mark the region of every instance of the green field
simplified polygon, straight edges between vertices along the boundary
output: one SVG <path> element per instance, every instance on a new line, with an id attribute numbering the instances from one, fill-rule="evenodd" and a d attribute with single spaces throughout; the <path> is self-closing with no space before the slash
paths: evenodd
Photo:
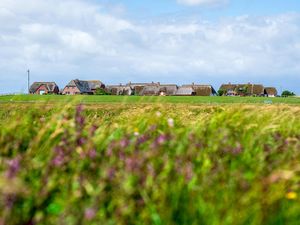
<path id="1" fill-rule="evenodd" d="M 44 96 L 34 95 L 14 95 L 12 96 L 0 96 L 0 102 L 42 102 L 66 102 L 73 101 L 87 103 L 185 103 L 198 104 L 209 103 L 213 104 L 218 103 L 261 103 L 266 104 L 275 103 L 300 104 L 300 98 L 295 97 L 293 98 L 276 98 L 254 97 L 210 97 L 188 96 L 179 97 L 175 96 L 66 96 L 48 95 Z"/>
<path id="2" fill-rule="evenodd" d="M 151 97 L 85 96 L 0 96 L 0 224 L 10 225 L 29 224 L 47 225 L 51 224 L 132 225 L 174 225 L 298 225 L 300 220 L 300 111 L 299 98 L 277 98 L 271 99 L 257 98 L 189 97 Z M 279 104 L 222 104 L 225 103 L 263 103 L 267 100 Z M 79 105 L 79 102 L 96 104 Z M 132 104 L 111 104 L 124 102 Z"/>

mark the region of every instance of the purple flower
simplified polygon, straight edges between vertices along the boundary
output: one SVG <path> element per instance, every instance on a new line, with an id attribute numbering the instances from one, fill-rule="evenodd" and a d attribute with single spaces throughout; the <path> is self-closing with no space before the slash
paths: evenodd
<path id="1" fill-rule="evenodd" d="M 13 208 L 13 206 L 16 200 L 16 196 L 13 194 L 9 194 L 5 196 L 4 199 L 5 206 L 9 209 Z"/>
<path id="2" fill-rule="evenodd" d="M 236 155 L 240 154 L 241 153 L 243 149 L 241 144 L 239 143 L 238 142 L 237 147 L 235 147 L 232 151 L 233 154 Z"/>
<path id="3" fill-rule="evenodd" d="M 129 157 L 131 158 L 127 158 L 125 161 L 126 170 L 129 171 L 133 171 L 138 168 L 139 165 L 137 159 L 134 157 Z"/>
<path id="4" fill-rule="evenodd" d="M 84 216 L 85 214 L 85 219 L 88 220 L 93 220 L 91 219 L 95 218 L 96 214 L 96 210 L 92 208 L 87 208 L 85 211 Z"/>
<path id="5" fill-rule="evenodd" d="M 116 170 L 114 169 L 116 168 L 110 168 L 107 173 L 107 175 L 110 181 L 111 180 L 114 178 Z"/>
<path id="6" fill-rule="evenodd" d="M 148 136 L 144 135 L 140 136 L 137 140 L 137 144 L 140 145 L 144 143 L 148 140 Z"/>
<path id="7" fill-rule="evenodd" d="M 91 159 L 93 159 L 97 157 L 97 151 L 94 149 L 93 149 L 89 151 L 88 154 Z"/>
<path id="8" fill-rule="evenodd" d="M 90 129 L 90 135 L 93 136 L 94 136 L 94 135 L 98 128 L 98 126 L 94 125 L 92 125 Z"/>
<path id="9" fill-rule="evenodd" d="M 16 176 L 16 175 L 20 169 L 20 157 L 17 157 L 13 159 L 8 161 L 7 163 L 8 165 L 8 170 L 6 172 L 6 176 L 10 179 Z"/>
<path id="10" fill-rule="evenodd" d="M 156 140 L 157 143 L 161 145 L 162 144 L 163 144 L 168 140 L 168 136 L 164 134 L 163 134 L 159 136 Z"/>
<path id="11" fill-rule="evenodd" d="M 63 165 L 65 160 L 64 161 L 64 156 L 62 155 L 58 155 L 53 159 L 52 163 L 54 166 L 59 167 Z"/>
<path id="12" fill-rule="evenodd" d="M 121 140 L 120 143 L 120 147 L 123 148 L 127 148 L 128 147 L 130 143 L 129 139 L 125 138 Z"/>

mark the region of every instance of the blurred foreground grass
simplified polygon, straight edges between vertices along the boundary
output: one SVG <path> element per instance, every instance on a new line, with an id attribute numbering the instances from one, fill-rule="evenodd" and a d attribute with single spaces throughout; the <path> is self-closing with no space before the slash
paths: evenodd
<path id="1" fill-rule="evenodd" d="M 31 104 L 8 104 L 1 104 L 0 113 L 0 224 L 10 225 L 19 224 L 145 224 L 229 225 L 236 224 L 299 224 L 300 218 L 300 106 L 278 105 L 204 105 L 200 106 L 187 104 L 129 104 L 117 105 L 111 104 L 91 105 Z"/>

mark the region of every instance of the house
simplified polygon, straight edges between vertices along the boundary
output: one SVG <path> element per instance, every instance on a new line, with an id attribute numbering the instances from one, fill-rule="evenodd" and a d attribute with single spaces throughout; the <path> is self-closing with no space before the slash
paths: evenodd
<path id="1" fill-rule="evenodd" d="M 250 84 L 252 83 L 244 84 L 234 84 L 228 83 L 230 84 L 222 84 L 219 90 L 223 90 L 221 91 L 225 93 L 222 95 L 229 96 L 263 96 L 264 94 L 264 86 L 260 84 Z"/>
<path id="2" fill-rule="evenodd" d="M 129 86 L 133 91 L 133 94 L 136 95 L 140 95 L 140 96 L 144 95 L 145 91 L 144 88 L 150 86 L 154 87 L 155 85 L 159 85 L 159 83 L 152 82 L 150 83 L 134 83 L 130 82 L 125 86 Z"/>
<path id="3" fill-rule="evenodd" d="M 96 93 L 97 89 L 105 89 L 105 84 L 98 80 L 89 80 L 87 81 L 75 79 L 75 80 L 70 81 L 67 86 L 63 89 L 62 94 L 67 95 L 71 95 L 86 94 L 91 95 Z"/>
<path id="4" fill-rule="evenodd" d="M 221 90 L 224 94 L 222 95 L 229 96 L 236 96 L 237 94 L 236 89 L 237 85 L 229 83 L 227 84 L 222 84 L 220 88 L 218 89 Z"/>
<path id="5" fill-rule="evenodd" d="M 93 92 L 90 87 L 90 85 L 88 81 L 84 81 L 76 79 L 75 80 L 71 80 L 65 87 L 62 92 L 63 95 L 78 95 L 83 94 L 92 95 L 93 93 Z"/>
<path id="6" fill-rule="evenodd" d="M 276 97 L 278 94 L 277 89 L 274 87 L 266 87 L 265 89 L 264 87 L 264 92 L 265 96 L 270 97 Z"/>
<path id="7" fill-rule="evenodd" d="M 47 94 L 59 94 L 59 88 L 55 82 L 34 82 L 31 86 L 29 90 L 29 93 L 32 94 L 42 95 Z"/>
<path id="8" fill-rule="evenodd" d="M 133 95 L 134 93 L 134 92 L 133 88 L 128 85 L 124 85 L 120 84 L 118 85 L 108 85 L 105 89 L 105 90 L 113 95 Z"/>
<path id="9" fill-rule="evenodd" d="M 214 88 L 210 85 L 202 85 L 193 83 L 190 85 L 182 85 L 182 87 L 191 87 L 194 91 L 196 96 L 213 96 L 217 94 Z"/>
<path id="10" fill-rule="evenodd" d="M 178 86 L 175 84 L 162 84 L 164 85 L 160 85 L 159 95 L 171 96 L 176 95 L 177 89 L 178 91 Z"/>
<path id="11" fill-rule="evenodd" d="M 90 90 L 95 94 L 98 88 L 99 89 L 103 89 L 104 91 L 105 87 L 105 86 L 101 81 L 97 80 L 90 80 L 88 81 L 87 81 L 89 85 Z"/>
<path id="12" fill-rule="evenodd" d="M 190 86 L 180 86 L 182 87 L 178 87 L 178 88 L 175 95 L 178 96 L 195 96 L 196 94 L 195 90 Z"/>
<path id="13" fill-rule="evenodd" d="M 165 84 L 161 85 L 160 83 L 153 83 L 145 86 L 143 88 L 139 93 L 139 95 L 146 96 L 144 95 L 153 96 L 159 96 L 157 95 L 163 96 L 167 96 L 175 95 L 177 91 L 178 88 L 177 85 L 173 84 Z"/>

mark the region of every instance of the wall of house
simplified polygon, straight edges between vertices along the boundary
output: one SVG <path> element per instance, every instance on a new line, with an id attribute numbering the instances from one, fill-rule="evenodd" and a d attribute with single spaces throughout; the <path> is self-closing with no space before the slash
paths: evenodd
<path id="1" fill-rule="evenodd" d="M 48 90 L 46 86 L 45 85 L 41 85 L 36 91 L 35 94 L 40 95 L 44 94 L 48 94 Z"/>
<path id="2" fill-rule="evenodd" d="M 76 87 L 65 87 L 62 93 L 64 95 L 75 95 L 80 94 L 80 90 Z"/>

